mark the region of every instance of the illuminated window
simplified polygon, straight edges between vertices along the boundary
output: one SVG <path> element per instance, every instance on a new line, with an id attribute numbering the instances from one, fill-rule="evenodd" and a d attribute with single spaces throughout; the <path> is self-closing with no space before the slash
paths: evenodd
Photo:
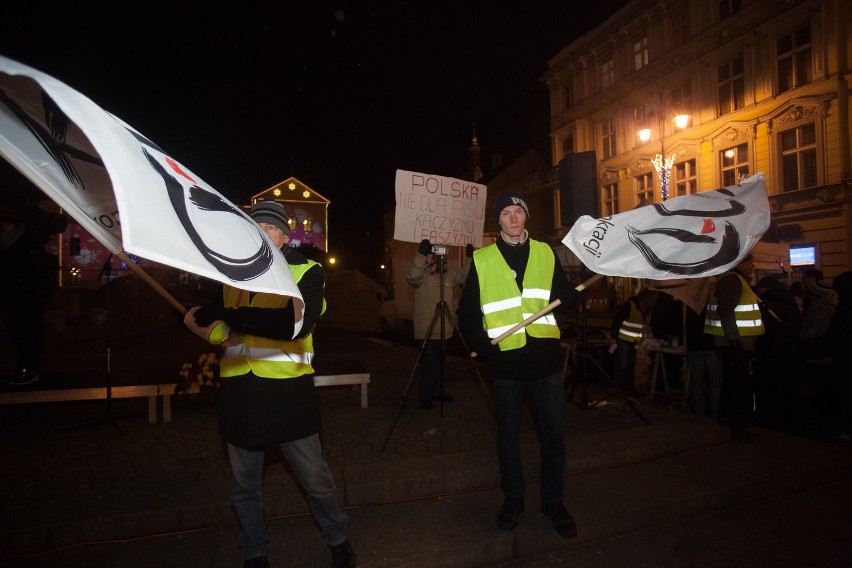
<path id="1" fill-rule="evenodd" d="M 781 153 L 783 188 L 785 192 L 817 186 L 817 161 L 815 124 L 806 125 L 779 133 Z"/>
<path id="2" fill-rule="evenodd" d="M 633 43 L 633 52 L 634 70 L 638 70 L 647 65 L 649 60 L 648 47 L 648 41 L 647 37 L 643 37 L 637 40 Z"/>
<path id="3" fill-rule="evenodd" d="M 602 127 L 603 158 L 605 159 L 610 158 L 616 155 L 616 139 L 615 124 L 613 120 L 603 122 Z"/>
<path id="4" fill-rule="evenodd" d="M 672 173 L 673 179 L 674 197 L 697 193 L 697 182 L 696 161 L 693 159 L 674 164 Z"/>
<path id="5" fill-rule="evenodd" d="M 778 83 L 778 93 L 782 93 L 804 85 L 811 81 L 811 40 L 810 27 L 807 25 L 793 32 L 781 37 L 776 40 L 776 48 Z"/>
<path id="6" fill-rule="evenodd" d="M 574 103 L 574 98 L 573 87 L 569 78 L 569 82 L 563 86 L 563 94 L 564 110 L 570 109 Z"/>
<path id="7" fill-rule="evenodd" d="M 720 161 L 722 182 L 723 186 L 734 185 L 738 184 L 741 180 L 749 176 L 749 157 L 747 144 L 741 144 L 737 146 L 723 150 L 720 154 Z"/>
<path id="8" fill-rule="evenodd" d="M 745 103 L 745 88 L 744 67 L 743 58 L 739 57 L 718 68 L 718 111 L 720 116 L 727 114 L 744 107 Z"/>
<path id="9" fill-rule="evenodd" d="M 602 88 L 608 87 L 614 83 L 614 63 L 612 58 L 608 60 L 603 62 L 600 67 L 601 77 L 601 84 Z"/>
<path id="10" fill-rule="evenodd" d="M 618 187 L 617 183 L 612 183 L 602 187 L 602 197 L 601 201 L 602 207 L 601 216 L 609 216 L 618 213 Z"/>
<path id="11" fill-rule="evenodd" d="M 653 203 L 653 192 L 654 190 L 653 177 L 652 173 L 647 173 L 635 177 L 636 187 L 636 193 L 638 202 L 643 205 Z"/>
<path id="12" fill-rule="evenodd" d="M 570 131 L 565 137 L 562 142 L 562 146 L 563 154 L 564 155 L 570 154 L 574 152 L 574 138 L 573 131 Z"/>

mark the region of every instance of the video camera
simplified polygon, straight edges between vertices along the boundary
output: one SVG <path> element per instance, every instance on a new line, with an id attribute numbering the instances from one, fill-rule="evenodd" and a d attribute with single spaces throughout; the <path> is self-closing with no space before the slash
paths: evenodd
<path id="1" fill-rule="evenodd" d="M 432 244 L 431 247 L 431 253 L 435 255 L 442 256 L 446 256 L 448 251 L 447 246 L 442 244 Z"/>

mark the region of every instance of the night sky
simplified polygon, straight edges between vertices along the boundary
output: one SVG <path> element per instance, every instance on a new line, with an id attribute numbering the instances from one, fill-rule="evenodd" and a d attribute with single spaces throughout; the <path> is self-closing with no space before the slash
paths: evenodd
<path id="1" fill-rule="evenodd" d="M 61 79 L 140 131 L 231 200 L 240 202 L 292 175 L 330 199 L 330 247 L 348 266 L 365 269 L 381 256 L 381 214 L 394 206 L 393 184 L 396 168 L 460 178 L 466 169 L 467 151 L 475 124 L 486 175 L 494 153 L 509 160 L 534 147 L 549 161 L 548 94 L 540 78 L 557 51 L 613 14 L 625 0 L 600 0 L 586 6 L 572 1 L 495 2 L 491 1 L 366 1 L 184 2 L 49 2 L 17 0 L 0 15 L 0 53 Z"/>

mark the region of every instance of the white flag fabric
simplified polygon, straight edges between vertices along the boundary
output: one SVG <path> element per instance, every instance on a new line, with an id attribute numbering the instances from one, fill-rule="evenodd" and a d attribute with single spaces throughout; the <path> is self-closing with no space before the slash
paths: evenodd
<path id="1" fill-rule="evenodd" d="M 93 103 L 90 99 L 52 77 L 0 55 L 0 154 L 63 208 L 113 253 L 124 251 L 249 291 L 286 295 L 295 298 L 303 310 L 303 301 L 283 255 L 252 219 L 197 176 L 133 128 Z"/>
<path id="2" fill-rule="evenodd" d="M 562 241 L 593 272 L 610 276 L 663 280 L 706 277 L 720 274 L 737 265 L 753 248 L 770 225 L 770 213 L 763 173 L 757 173 L 739 184 L 716 190 L 684 196 L 598 219 L 587 216 L 580 217 Z"/>

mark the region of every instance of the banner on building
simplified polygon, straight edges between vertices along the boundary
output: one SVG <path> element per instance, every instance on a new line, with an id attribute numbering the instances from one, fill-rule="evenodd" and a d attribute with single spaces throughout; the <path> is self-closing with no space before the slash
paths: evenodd
<path id="1" fill-rule="evenodd" d="M 487 195 L 487 187 L 470 181 L 402 170 L 397 170 L 395 182 L 396 205 L 394 239 L 406 242 L 420 242 L 427 238 L 431 243 L 463 247 L 469 243 L 478 248 L 482 246 L 485 207 Z"/>
<path id="2" fill-rule="evenodd" d="M 763 173 L 757 173 L 739 184 L 716 190 L 684 196 L 598 219 L 586 215 L 578 219 L 562 242 L 593 272 L 610 276 L 663 280 L 706 277 L 720 274 L 736 266 L 753 248 L 770 225 L 770 213 Z"/>
<path id="3" fill-rule="evenodd" d="M 122 251 L 250 291 L 291 296 L 302 300 L 285 258 L 258 226 L 241 210 L 146 137 L 75 90 L 52 77 L 0 55 L 0 154 L 115 254 Z"/>

